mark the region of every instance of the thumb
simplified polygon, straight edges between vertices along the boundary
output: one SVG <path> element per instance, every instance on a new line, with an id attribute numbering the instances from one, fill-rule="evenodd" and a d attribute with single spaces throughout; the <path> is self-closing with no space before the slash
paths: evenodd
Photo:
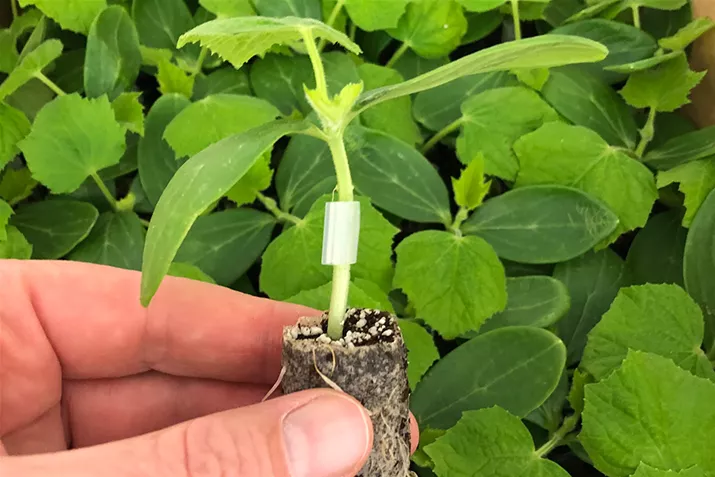
<path id="1" fill-rule="evenodd" d="M 208 477 L 221 476 L 246 477 L 353 477 L 363 467 L 372 446 L 372 425 L 366 410 L 354 399 L 343 393 L 320 389 L 287 395 L 259 404 L 196 419 L 147 435 L 92 447 L 50 454 L 0 458 L 0 475 L 31 477 L 95 477 L 99 475 L 110 477 Z"/>

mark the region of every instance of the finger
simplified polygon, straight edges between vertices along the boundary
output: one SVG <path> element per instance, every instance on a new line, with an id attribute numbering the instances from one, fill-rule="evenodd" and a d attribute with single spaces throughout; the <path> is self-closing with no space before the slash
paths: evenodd
<path id="1" fill-rule="evenodd" d="M 410 431 L 411 447 L 410 451 L 412 455 L 417 449 L 419 445 L 419 429 L 418 424 L 414 416 L 410 411 Z"/>
<path id="2" fill-rule="evenodd" d="M 280 368 L 281 327 L 295 322 L 301 315 L 317 314 L 315 310 L 242 294 L 225 288 L 183 278 L 167 277 L 147 310 L 139 304 L 140 273 L 92 264 L 63 261 L 24 261 L 0 260 L 0 301 L 3 305 L 3 318 L 22 320 L 38 318 L 59 359 L 65 378 L 76 379 L 118 377 L 141 373 L 153 369 L 170 374 L 257 383 L 273 384 Z"/>
<path id="3" fill-rule="evenodd" d="M 16 455 L 33 454 L 58 451 L 67 449 L 67 437 L 63 423 L 61 405 L 58 403 L 46 412 L 29 424 L 21 427 L 13 431 L 2 436 L 3 442 L 7 453 L 11 455 Z"/>
<path id="4" fill-rule="evenodd" d="M 25 477 L 95 477 L 99 475 L 110 477 L 150 477 L 165 475 L 192 477 L 200 475 L 232 475 L 244 477 L 352 477 L 362 467 L 372 446 L 372 427 L 365 409 L 347 395 L 330 390 L 311 390 L 274 399 L 260 404 L 191 421 L 145 436 L 75 451 L 28 457 L 7 457 L 0 459 L 0 475 L 21 475 Z"/>
<path id="5" fill-rule="evenodd" d="M 153 372 L 124 378 L 83 381 L 65 381 L 63 398 L 72 434 L 72 447 L 85 447 L 142 435 L 192 419 L 225 410 L 251 405 L 260 401 L 269 389 L 268 385 L 235 384 L 221 381 L 176 377 Z"/>

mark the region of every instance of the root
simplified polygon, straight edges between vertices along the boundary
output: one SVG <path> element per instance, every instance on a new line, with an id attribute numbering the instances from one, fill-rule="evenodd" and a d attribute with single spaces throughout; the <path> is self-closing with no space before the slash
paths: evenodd
<path id="1" fill-rule="evenodd" d="M 336 383 L 329 378 L 322 372 L 320 370 L 317 363 L 316 354 L 314 349 L 313 352 L 313 357 L 314 367 L 316 371 L 323 381 L 331 388 L 340 392 L 344 392 Z M 336 358 L 333 350 L 329 348 L 332 354 L 333 360 L 333 367 L 331 371 L 331 375 L 333 374 L 336 366 Z"/>
<path id="2" fill-rule="evenodd" d="M 277 380 L 268 392 L 263 398 L 261 401 L 262 402 L 266 401 L 276 390 L 280 385 L 286 372 L 286 368 L 287 367 L 283 366 L 277 379 Z"/>

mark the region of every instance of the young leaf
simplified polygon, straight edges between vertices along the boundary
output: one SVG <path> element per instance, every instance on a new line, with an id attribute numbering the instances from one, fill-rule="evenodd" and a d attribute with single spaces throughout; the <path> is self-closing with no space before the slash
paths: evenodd
<path id="1" fill-rule="evenodd" d="M 16 41 L 10 29 L 0 29 L 0 72 L 5 73 L 9 73 L 13 70 L 19 59 L 19 55 L 16 46 Z"/>
<path id="2" fill-rule="evenodd" d="M 514 142 L 524 135 L 537 129 L 545 123 L 559 120 L 558 114 L 535 92 L 527 88 L 519 86 L 489 90 L 470 98 L 462 104 L 462 131 L 457 141 L 457 154 L 462 163 L 469 164 L 478 154 L 483 154 L 485 159 L 485 173 L 513 182 L 520 167 L 512 149 Z"/>
<path id="3" fill-rule="evenodd" d="M 660 39 L 658 42 L 659 46 L 663 48 L 675 51 L 680 51 L 684 50 L 701 36 L 711 30 L 715 26 L 715 22 L 711 19 L 707 17 L 703 17 L 695 19 L 687 25 L 679 30 L 675 35 L 665 38 Z"/>
<path id="4" fill-rule="evenodd" d="M 704 201 L 711 191 L 715 189 L 715 157 L 711 158 L 685 163 L 667 171 L 662 171 L 657 174 L 657 187 L 662 188 L 674 183 L 679 183 L 679 189 L 685 196 L 684 203 L 686 210 L 682 223 L 686 227 L 690 226 L 701 205 Z"/>
<path id="5" fill-rule="evenodd" d="M 414 306 L 418 316 L 447 339 L 451 339 L 471 330 L 477 330 L 490 317 L 506 307 L 506 281 L 502 264 L 488 243 L 478 237 L 470 236 L 459 237 L 446 231 L 420 231 L 404 240 L 396 248 L 397 258 L 394 286 L 403 290 Z"/>
<path id="6" fill-rule="evenodd" d="M 157 80 L 159 84 L 159 90 L 163 96 L 173 93 L 177 93 L 182 95 L 189 99 L 193 96 L 193 92 L 195 77 L 187 73 L 169 60 L 163 60 L 158 65 Z"/>
<path id="7" fill-rule="evenodd" d="M 209 275 L 220 285 L 229 286 L 242 276 L 261 254 L 269 243 L 276 221 L 271 215 L 251 209 L 237 208 L 222 211 L 198 218 L 191 228 L 177 253 L 175 261 L 196 266 Z"/>
<path id="8" fill-rule="evenodd" d="M 146 129 L 145 134 L 140 140 L 137 153 L 139 176 L 143 190 L 151 204 L 156 204 L 171 179 L 183 162 L 178 161 L 173 150 L 163 138 L 166 127 L 180 112 L 192 103 L 184 96 L 176 94 L 169 94 L 159 98 L 150 109 L 146 119 Z"/>
<path id="9" fill-rule="evenodd" d="M 85 35 L 89 30 L 92 23 L 95 18 L 107 5 L 107 0 L 66 0 L 59 2 L 56 0 L 19 0 L 19 6 L 24 7 L 32 5 L 36 7 L 44 14 L 56 22 L 64 29 Z"/>
<path id="10" fill-rule="evenodd" d="M 2 101 L 28 82 L 62 54 L 63 44 L 58 40 L 52 39 L 44 42 L 24 58 L 19 63 L 5 80 L 0 85 L 0 101 Z"/>
<path id="11" fill-rule="evenodd" d="M 479 329 L 479 333 L 483 333 L 500 328 L 515 326 L 529 326 L 541 328 L 547 328 L 554 324 L 568 312 L 570 305 L 570 299 L 565 285 L 559 280 L 546 276 L 524 276 L 526 277 L 507 278 L 507 293 L 508 299 L 506 307 L 502 312 L 498 313 L 486 321 L 484 325 Z"/>
<path id="12" fill-rule="evenodd" d="M 408 379 L 411 391 L 413 391 L 425 373 L 429 370 L 433 363 L 440 359 L 439 353 L 431 334 L 421 326 L 418 323 L 404 319 L 400 319 L 399 324 L 408 352 Z"/>
<path id="13" fill-rule="evenodd" d="M 303 39 L 302 31 L 310 31 L 315 38 L 323 39 L 332 43 L 337 43 L 356 54 L 361 54 L 361 48 L 342 33 L 315 19 L 290 17 L 277 18 L 257 17 L 234 17 L 236 18 L 218 19 L 204 23 L 183 34 L 178 41 L 178 48 L 190 43 L 198 43 L 232 64 L 237 69 L 254 56 L 261 56 L 275 45 L 295 43 Z"/>
<path id="14" fill-rule="evenodd" d="M 219 199 L 245 174 L 260 156 L 284 135 L 299 132 L 307 127 L 304 122 L 286 120 L 269 123 L 254 129 L 228 137 L 210 146 L 188 160 L 177 172 L 164 191 L 158 202 L 147 234 L 142 273 L 141 299 L 142 305 L 147 306 L 158 289 L 184 239 L 198 216 Z M 195 185 L 200 170 L 201 184 Z"/>
<path id="15" fill-rule="evenodd" d="M 686 289 L 690 295 L 700 304 L 705 316 L 705 338 L 704 342 L 707 350 L 712 349 L 715 345 L 715 290 L 712 286 L 712 277 L 715 272 L 715 257 L 712 252 L 715 248 L 715 192 L 710 192 L 697 213 L 691 225 L 686 242 L 684 258 L 684 278 Z"/>
<path id="16" fill-rule="evenodd" d="M 597 253 L 590 252 L 573 260 L 556 266 L 553 276 L 565 284 L 568 290 L 571 304 L 567 315 L 556 323 L 556 332 L 566 345 L 568 350 L 568 357 L 567 364 L 570 366 L 580 361 L 587 339 L 587 335 L 609 308 L 621 286 L 626 284 L 624 261 L 610 249 L 606 249 Z"/>
<path id="17" fill-rule="evenodd" d="M 642 164 L 609 145 L 593 131 L 579 126 L 572 126 L 561 123 L 549 123 L 533 133 L 525 135 L 515 143 L 514 149 L 519 159 L 521 168 L 516 183 L 517 187 L 539 184 L 560 184 L 577 188 L 603 201 L 619 218 L 619 224 L 613 233 L 601 243 L 602 247 L 615 240 L 623 233 L 644 225 L 657 197 L 657 191 L 652 173 Z M 556 140 L 559 145 L 557 149 L 553 145 Z"/>
<path id="18" fill-rule="evenodd" d="M 387 133 L 413 146 L 422 142 L 422 137 L 419 129 L 412 116 L 412 101 L 408 96 L 396 100 L 389 105 L 383 105 L 364 112 L 361 116 L 362 121 L 365 126 Z M 374 64 L 366 63 L 357 68 L 365 89 L 372 89 L 393 84 L 397 84 L 404 81 L 403 77 L 395 70 Z"/>
<path id="19" fill-rule="evenodd" d="M 107 93 L 112 100 L 121 92 L 131 89 L 139 73 L 142 61 L 138 36 L 135 26 L 125 9 L 117 5 L 113 5 L 102 11 L 96 18 L 91 26 L 87 40 L 86 53 L 84 67 L 84 90 L 89 97 L 97 97 Z"/>
<path id="20" fill-rule="evenodd" d="M 476 411 L 467 411 L 455 426 L 448 430 L 444 435 L 425 448 L 425 452 L 431 457 L 435 464 L 435 473 L 439 477 L 482 475 L 505 475 L 528 477 L 569 477 L 568 473 L 557 464 L 542 457 L 535 449 L 532 437 L 529 431 L 519 418 L 497 406 Z"/>
<path id="21" fill-rule="evenodd" d="M 186 107 L 167 126 L 163 136 L 179 157 L 195 155 L 210 145 L 230 136 L 269 122 L 280 116 L 280 112 L 271 104 L 256 97 L 222 94 L 207 97 Z"/>
<path id="22" fill-rule="evenodd" d="M 582 255 L 611 234 L 619 222 L 615 214 L 601 202 L 589 195 L 571 187 L 541 185 L 516 189 L 489 200 L 476 211 L 462 226 L 463 233 L 482 237 L 493 247 L 501 258 L 523 263 L 540 264 L 563 262 Z"/>
<path id="23" fill-rule="evenodd" d="M 126 129 L 142 136 L 144 135 L 144 122 L 143 105 L 138 101 L 141 93 L 135 92 L 130 93 L 122 93 L 113 100 L 111 104 L 116 121 Z"/>
<path id="24" fill-rule="evenodd" d="M 549 81 L 545 85 L 542 91 L 543 98 L 561 115 L 575 125 L 588 128 L 599 134 L 605 141 L 614 146 L 625 147 L 630 150 L 635 150 L 638 139 L 638 130 L 636 122 L 631 110 L 620 96 L 609 86 L 592 75 L 574 70 L 569 71 L 555 71 L 551 73 Z"/>
<path id="25" fill-rule="evenodd" d="M 574 66 L 566 66 L 566 70 L 580 70 L 595 81 L 601 81 L 608 84 L 612 84 L 624 80 L 626 75 L 608 70 L 611 66 L 631 63 L 651 57 L 657 51 L 657 45 L 654 39 L 647 33 L 633 26 L 617 21 L 601 19 L 592 19 L 564 25 L 554 29 L 548 34 L 573 35 L 590 39 L 603 44 L 608 50 L 608 56 L 600 62 Z"/>
<path id="26" fill-rule="evenodd" d="M 683 259 L 687 230 L 681 226 L 682 214 L 675 211 L 667 211 L 652 216 L 643 228 L 638 233 L 630 246 L 626 260 L 626 267 L 628 271 L 629 284 L 638 285 L 649 283 L 671 283 L 683 286 Z"/>
<path id="27" fill-rule="evenodd" d="M 481 205 L 490 188 L 491 181 L 485 180 L 484 165 L 484 156 L 479 152 L 461 173 L 458 179 L 452 178 L 452 183 L 456 205 L 469 211 L 473 210 Z"/>
<path id="28" fill-rule="evenodd" d="M 550 77 L 550 70 L 543 68 L 539 68 L 535 69 L 519 69 L 514 71 L 515 75 L 521 83 L 532 89 L 540 92 Z"/>
<path id="29" fill-rule="evenodd" d="M 14 212 L 12 208 L 9 204 L 2 200 L 0 200 L 0 241 L 3 241 L 7 239 L 6 229 L 9 219 Z"/>
<path id="30" fill-rule="evenodd" d="M 248 16 L 257 15 L 252 5 L 251 0 L 199 0 L 200 5 L 210 12 L 214 14 L 218 17 L 227 17 Z"/>
<path id="31" fill-rule="evenodd" d="M 690 69 L 686 55 L 682 54 L 650 70 L 637 72 L 630 76 L 628 81 L 620 93 L 630 105 L 639 108 L 651 108 L 659 112 L 671 112 L 689 103 L 689 95 L 691 90 L 700 83 L 706 72 L 695 72 Z"/>
<path id="32" fill-rule="evenodd" d="M 664 171 L 669 170 L 686 163 L 715 156 L 715 126 L 710 126 L 674 137 L 663 144 L 652 149 L 645 155 L 643 162 L 651 167 L 660 171 Z"/>
<path id="33" fill-rule="evenodd" d="M 424 156 L 410 146 L 387 134 L 358 126 L 353 126 L 348 129 L 345 139 L 348 155 L 356 188 L 362 194 L 368 196 L 375 205 L 402 218 L 418 222 L 432 222 L 443 223 L 451 220 L 448 191 L 435 169 Z"/>
<path id="34" fill-rule="evenodd" d="M 386 30 L 397 27 L 399 19 L 403 16 L 408 5 L 413 0 L 345 0 L 345 7 L 350 18 L 360 29 L 369 32 L 379 30 Z"/>
<path id="35" fill-rule="evenodd" d="M 388 86 L 369 91 L 362 94 L 355 107 L 359 112 L 385 101 L 431 89 L 462 77 L 482 73 L 512 70 L 522 68 L 549 68 L 563 65 L 602 60 L 607 55 L 607 51 L 601 44 L 582 38 L 557 35 L 546 35 L 539 37 L 526 39 L 518 42 L 510 42 L 485 49 L 462 58 L 397 85 Z"/>
<path id="36" fill-rule="evenodd" d="M 705 469 L 715 469 L 715 457 L 707 443 L 712 441 L 715 430 L 706 424 L 715 421 L 715 383 L 696 377 L 675 365 L 671 360 L 652 354 L 631 350 L 620 368 L 603 381 L 586 386 L 586 396 L 582 430 L 579 439 L 598 470 L 612 477 L 630 477 L 642 462 L 651 466 L 679 471 L 698 465 Z"/>
<path id="37" fill-rule="evenodd" d="M 510 327 L 492 331 L 476 337 L 458 347 L 441 359 L 428 371 L 411 396 L 411 408 L 421 427 L 448 429 L 456 424 L 464 412 L 497 406 L 501 407 L 518 417 L 524 417 L 542 404 L 556 388 L 564 369 L 565 349 L 562 342 L 548 331 L 530 327 Z M 475 363 L 481 363 L 476 373 Z"/>
<path id="38" fill-rule="evenodd" d="M 330 282 L 332 275 L 331 267 L 321 265 L 321 256 L 325 210 L 325 203 L 330 201 L 330 196 L 323 196 L 316 202 L 303 220 L 298 224 L 286 230 L 270 244 L 263 255 L 260 277 L 260 289 L 273 299 L 282 300 L 294 296 L 302 291 L 312 289 Z M 390 290 L 393 268 L 391 260 L 393 239 L 398 230 L 370 205 L 370 201 L 363 197 L 356 198 L 361 204 L 361 224 L 358 249 L 358 262 L 352 266 L 352 274 L 354 278 L 361 278 L 377 284 L 386 292 Z"/>
<path id="39" fill-rule="evenodd" d="M 99 213 L 95 207 L 87 203 L 73 200 L 61 199 L 53 199 L 29 204 L 18 208 L 11 222 L 26 238 L 33 247 L 33 258 L 54 260 L 64 257 L 78 244 L 86 238 L 97 220 Z"/>
<path id="40" fill-rule="evenodd" d="M 141 270 L 141 265 L 145 234 L 144 228 L 136 214 L 130 211 L 123 212 L 106 212 L 100 215 L 89 236 L 70 253 L 68 260 L 93 263 L 132 270 Z"/>
<path id="41" fill-rule="evenodd" d="M 391 36 L 403 42 L 404 46 L 411 48 L 419 55 L 426 58 L 438 58 L 447 55 L 460 46 L 462 37 L 466 34 L 468 25 L 461 6 L 454 0 L 420 0 L 408 3 L 406 13 L 400 18 L 396 27 L 387 31 Z"/>
<path id="42" fill-rule="evenodd" d="M 656 354 L 673 360 L 676 364 L 698 376 L 715 380 L 715 374 L 709 361 L 700 347 L 703 340 L 703 315 L 697 304 L 677 285 L 659 285 L 649 284 L 621 289 L 607 312 L 589 334 L 588 340 L 580 366 L 599 381 L 604 378 L 619 366 L 630 349 Z"/>
<path id="43" fill-rule="evenodd" d="M 286 17 L 290 16 L 306 18 L 320 19 L 322 14 L 320 0 L 253 0 L 256 9 L 260 15 L 268 17 Z"/>
<path id="44" fill-rule="evenodd" d="M 29 260 L 32 255 L 32 246 L 15 226 L 8 226 L 6 240 L 0 240 L 0 259 L 12 259 Z"/>
<path id="45" fill-rule="evenodd" d="M 276 172 L 276 187 L 282 210 L 302 216 L 307 212 L 318 198 L 333 191 L 336 186 L 335 172 L 328 146 L 322 139 L 301 135 L 294 137 L 290 140 Z"/>
<path id="46" fill-rule="evenodd" d="M 57 98 L 40 111 L 35 120 L 31 133 L 18 144 L 24 154 L 33 177 L 57 194 L 71 192 L 79 188 L 83 181 L 100 170 L 118 163 L 125 149 L 125 133 L 123 128 L 116 122 L 112 108 L 106 96 L 93 99 L 81 98 L 77 93 Z"/>
<path id="47" fill-rule="evenodd" d="M 439 131 L 447 127 L 461 117 L 461 106 L 469 98 L 491 89 L 517 85 L 518 81 L 508 72 L 495 72 L 462 77 L 441 86 L 421 92 L 415 96 L 413 111 L 415 119 L 427 128 L 433 131 Z"/>
<path id="48" fill-rule="evenodd" d="M 25 168 L 18 169 L 8 168 L 2 176 L 0 180 L 0 198 L 6 201 L 12 206 L 27 198 L 32 192 L 37 185 L 37 181 L 32 178 L 29 169 Z"/>
<path id="49" fill-rule="evenodd" d="M 504 19 L 504 15 L 500 12 L 496 10 L 490 10 L 492 11 L 478 13 L 472 12 L 466 13 L 465 16 L 468 22 L 468 29 L 462 40 L 462 45 L 467 45 L 476 42 L 485 38 L 496 31 L 503 23 Z"/>
<path id="50" fill-rule="evenodd" d="M 266 152 L 248 171 L 228 192 L 226 196 L 238 206 L 251 203 L 255 201 L 259 192 L 261 192 L 270 187 L 273 176 L 273 171 L 270 167 L 270 153 Z"/>
<path id="51" fill-rule="evenodd" d="M 349 283 L 348 304 L 349 307 L 360 308 L 372 308 L 392 312 L 392 307 L 385 291 L 380 288 L 380 286 L 366 280 L 357 279 Z M 327 283 L 316 288 L 309 290 L 304 290 L 289 298 L 285 299 L 286 302 L 291 303 L 298 304 L 319 310 L 327 310 L 330 304 L 332 285 L 331 283 Z"/>
<path id="52" fill-rule="evenodd" d="M 197 76 L 194 86 L 194 100 L 199 100 L 211 95 L 220 94 L 251 95 L 252 92 L 247 71 L 243 70 L 235 70 L 232 66 L 227 66 L 216 70 L 207 75 L 201 75 Z"/>
<path id="53" fill-rule="evenodd" d="M 17 145 L 19 141 L 25 138 L 31 129 L 31 124 L 24 113 L 0 101 L 0 171 L 21 151 Z"/>
<path id="54" fill-rule="evenodd" d="M 132 16 L 142 45 L 156 49 L 165 49 L 175 52 L 180 35 L 194 27 L 194 21 L 188 7 L 183 0 L 132 0 Z M 198 53 L 198 48 L 188 48 L 185 55 L 195 57 Z"/>

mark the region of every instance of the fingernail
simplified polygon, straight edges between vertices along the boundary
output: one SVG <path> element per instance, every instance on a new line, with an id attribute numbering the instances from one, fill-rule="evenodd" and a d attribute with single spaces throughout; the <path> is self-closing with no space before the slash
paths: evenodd
<path id="1" fill-rule="evenodd" d="M 348 472 L 356 470 L 356 465 L 362 462 L 369 452 L 370 438 L 369 418 L 355 402 L 347 397 L 336 395 L 317 398 L 294 410 L 284 418 L 283 429 L 288 462 L 292 477 L 342 477 Z"/>

